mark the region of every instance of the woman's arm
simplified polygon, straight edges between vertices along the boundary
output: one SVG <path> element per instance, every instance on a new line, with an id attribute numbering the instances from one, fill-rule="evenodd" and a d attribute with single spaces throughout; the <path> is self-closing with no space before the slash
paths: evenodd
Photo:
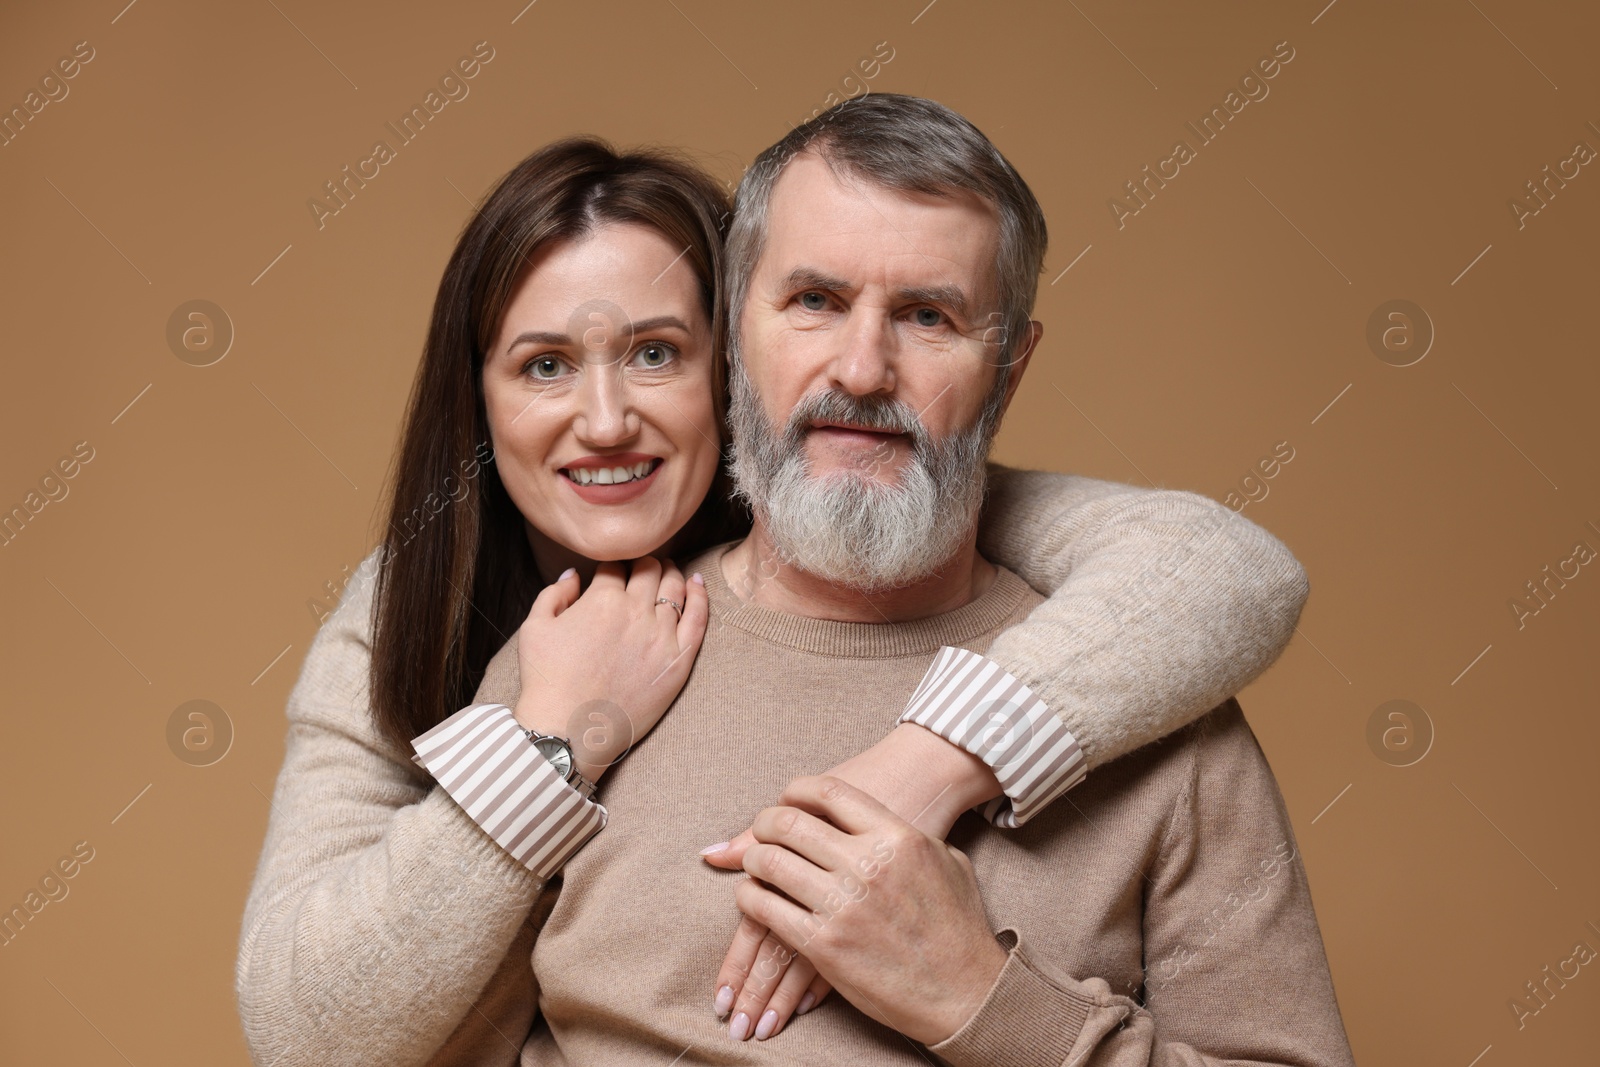
<path id="1" fill-rule="evenodd" d="M 1083 773 L 1189 724 L 1256 679 L 1286 648 L 1309 590 L 1304 570 L 1284 545 L 1266 531 L 1212 500 L 1193 493 L 1146 489 L 1083 477 L 990 466 L 990 495 L 980 527 L 979 551 L 1049 596 L 1021 623 L 1000 634 L 981 658 L 947 649 L 947 678 L 968 656 L 997 666 L 977 695 L 965 693 L 966 721 L 932 699 L 937 663 L 919 693 L 925 706 L 919 715 L 915 700 L 903 719 L 928 725 L 949 740 L 983 759 L 1004 786 L 1006 795 L 984 810 L 998 825 L 1019 826 L 1082 778 Z M 1030 692 L 983 707 L 983 699 L 1004 693 L 1012 677 Z M 1075 747 L 1077 758 L 1049 758 Z"/>
<path id="2" fill-rule="evenodd" d="M 267 837 L 246 908 L 236 969 L 236 990 L 247 1042 L 256 1063 L 288 1067 L 342 1063 L 424 1064 L 438 1050 L 478 1046 L 513 1065 L 532 1018 L 537 995 L 528 954 L 514 949 L 531 937 L 526 919 L 543 879 L 503 850 L 419 767 L 374 730 L 368 708 L 370 581 L 356 581 L 317 636 L 289 702 L 287 750 L 272 801 Z"/>

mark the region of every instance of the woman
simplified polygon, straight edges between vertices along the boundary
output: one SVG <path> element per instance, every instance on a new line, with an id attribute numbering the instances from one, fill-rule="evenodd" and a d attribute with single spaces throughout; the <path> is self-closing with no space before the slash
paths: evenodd
<path id="1" fill-rule="evenodd" d="M 529 957 L 557 890 L 559 865 L 605 822 L 591 789 L 660 718 L 684 683 L 708 622 L 704 587 L 669 561 L 742 534 L 747 522 L 730 503 L 722 469 L 721 246 L 727 204 L 713 182 L 689 165 L 657 153 L 616 154 L 599 142 L 576 139 L 542 148 L 507 174 L 464 229 L 442 279 L 403 437 L 386 537 L 318 635 L 289 704 L 290 731 L 260 866 L 247 905 L 236 978 L 246 1036 L 259 1064 L 516 1062 L 534 1021 L 539 981 Z M 1017 669 L 1096 765 L 1187 723 L 1251 680 L 1286 644 L 1306 589 L 1299 567 L 1271 537 L 1202 499 L 1062 476 L 996 470 L 980 543 L 986 555 L 1054 596 L 989 650 L 1000 665 L 1027 630 L 1114 615 L 1120 656 L 1101 648 L 1053 671 Z M 942 836 L 975 798 L 996 823 L 1016 825 L 995 775 L 920 725 L 892 727 L 882 743 L 833 770 L 895 807 L 923 794 L 957 796 L 918 824 Z M 763 941 L 747 923 L 722 975 L 706 974 L 708 1025 L 733 1008 L 732 1037 L 772 1037 L 809 995 L 809 1008 L 826 992 L 800 964 L 756 989 L 731 977 Z M 474 699 L 497 649 L 518 659 L 522 686 L 514 710 Z M 1161 578 L 1140 584 L 1138 613 L 1120 612 L 1129 574 Z M 486 768 L 514 768 L 488 803 Z"/>

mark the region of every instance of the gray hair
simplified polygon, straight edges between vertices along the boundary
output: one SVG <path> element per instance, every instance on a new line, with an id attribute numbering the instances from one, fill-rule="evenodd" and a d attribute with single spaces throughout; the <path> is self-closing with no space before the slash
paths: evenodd
<path id="1" fill-rule="evenodd" d="M 935 101 L 899 94 L 870 94 L 841 103 L 819 114 L 761 153 L 746 171 L 737 190 L 734 217 L 725 245 L 728 349 L 731 358 L 738 359 L 738 322 L 756 264 L 765 246 L 771 189 L 787 164 L 800 152 L 814 151 L 834 170 L 886 188 L 946 196 L 957 190 L 971 191 L 996 207 L 1001 225 L 996 269 L 1000 303 L 1001 330 L 997 392 L 1003 392 L 1017 344 L 1024 336 L 1035 300 L 1047 244 L 1047 229 L 1043 212 L 1028 186 L 990 140 L 963 116 Z"/>

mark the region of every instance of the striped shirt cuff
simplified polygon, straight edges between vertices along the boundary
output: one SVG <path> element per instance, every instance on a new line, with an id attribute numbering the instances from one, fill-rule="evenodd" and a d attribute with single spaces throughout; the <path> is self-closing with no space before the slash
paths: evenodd
<path id="1" fill-rule="evenodd" d="M 1087 767 L 1079 744 L 1065 725 L 1031 689 L 994 662 L 969 650 L 947 646 L 940 650 L 898 721 L 917 723 L 983 760 L 998 778 L 1004 794 L 985 805 L 981 814 L 997 827 L 1018 828 L 1085 777 Z"/>
<path id="2" fill-rule="evenodd" d="M 411 742 L 417 754 L 413 757 L 494 841 L 543 880 L 553 876 L 582 845 L 607 823 L 607 811 L 565 782 L 546 758 L 531 744 L 507 707 L 496 703 L 465 707 Z"/>

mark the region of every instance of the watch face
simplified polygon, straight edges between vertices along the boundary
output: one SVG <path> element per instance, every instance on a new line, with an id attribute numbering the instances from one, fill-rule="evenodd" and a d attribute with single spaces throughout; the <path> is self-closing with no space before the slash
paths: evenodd
<path id="1" fill-rule="evenodd" d="M 570 778 L 572 770 L 572 754 L 567 744 L 557 738 L 545 737 L 533 741 L 534 745 L 564 779 Z"/>

